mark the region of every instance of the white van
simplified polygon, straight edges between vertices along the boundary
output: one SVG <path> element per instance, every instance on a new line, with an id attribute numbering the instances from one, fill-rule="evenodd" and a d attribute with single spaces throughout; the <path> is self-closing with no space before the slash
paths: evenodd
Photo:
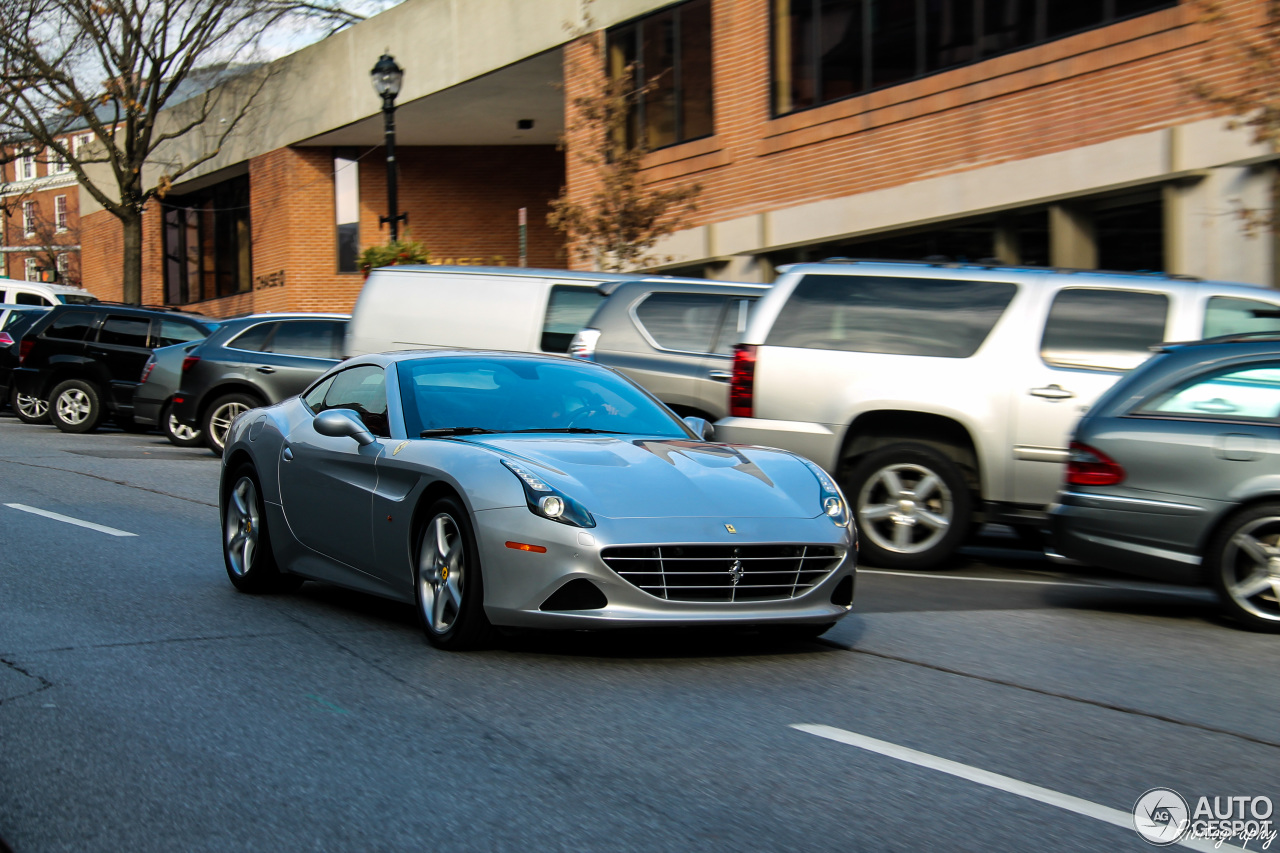
<path id="1" fill-rule="evenodd" d="M 71 286 L 0 278 L 0 303 L 20 305 L 55 306 L 60 304 L 83 303 L 92 303 L 101 301 L 86 289 Z"/>
<path id="2" fill-rule="evenodd" d="M 347 356 L 415 348 L 458 348 L 565 354 L 575 334 L 584 327 L 606 296 L 605 283 L 655 279 L 683 280 L 651 275 L 496 267 L 427 266 L 387 266 L 372 271 L 358 298 L 347 331 L 345 352 Z"/>

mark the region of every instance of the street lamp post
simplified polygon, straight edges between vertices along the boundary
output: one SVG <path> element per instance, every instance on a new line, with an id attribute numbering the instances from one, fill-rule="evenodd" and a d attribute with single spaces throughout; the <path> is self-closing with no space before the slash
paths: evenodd
<path id="1" fill-rule="evenodd" d="M 388 204 L 389 214 L 380 218 L 380 224 L 386 223 L 390 224 L 390 238 L 393 243 L 399 238 L 398 224 L 402 221 L 407 223 L 407 214 L 399 212 L 397 194 L 398 169 L 395 152 L 395 100 L 399 93 L 403 78 L 403 71 L 389 54 L 383 54 L 371 71 L 373 87 L 383 101 L 384 126 L 386 157 Z"/>

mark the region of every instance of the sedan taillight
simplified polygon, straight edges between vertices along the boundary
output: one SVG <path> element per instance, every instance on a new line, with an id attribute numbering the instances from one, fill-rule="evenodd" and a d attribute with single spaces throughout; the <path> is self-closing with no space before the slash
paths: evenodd
<path id="1" fill-rule="evenodd" d="M 1125 479 L 1126 473 L 1122 467 L 1103 452 L 1080 442 L 1071 442 L 1065 478 L 1068 485 L 1094 486 L 1106 486 L 1119 484 Z"/>
<path id="2" fill-rule="evenodd" d="M 24 338 L 19 342 L 19 364 L 23 363 L 33 347 L 35 343 L 34 339 Z"/>
<path id="3" fill-rule="evenodd" d="M 200 361 L 200 357 L 195 355 L 188 355 L 183 360 L 181 368 L 182 373 L 186 373 L 196 364 Z"/>
<path id="4" fill-rule="evenodd" d="M 148 358 L 141 375 L 140 382 L 145 384 L 154 369 L 156 364 L 156 360 L 154 354 Z"/>
<path id="5" fill-rule="evenodd" d="M 731 417 L 753 417 L 754 374 L 756 363 L 757 345 L 739 344 L 735 346 L 732 375 L 729 393 L 729 407 Z"/>
<path id="6" fill-rule="evenodd" d="M 9 346 L 13 344 L 14 340 L 10 334 L 5 332 L 0 332 L 0 346 Z"/>

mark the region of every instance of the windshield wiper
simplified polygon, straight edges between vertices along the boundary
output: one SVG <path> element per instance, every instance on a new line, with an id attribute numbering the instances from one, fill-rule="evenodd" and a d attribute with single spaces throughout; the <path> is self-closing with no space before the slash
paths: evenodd
<path id="1" fill-rule="evenodd" d="M 629 434 L 622 431 L 606 430 L 582 427 L 566 427 L 562 428 L 544 428 L 513 430 L 512 433 L 570 433 L 593 434 Z"/>
<path id="2" fill-rule="evenodd" d="M 424 438 L 461 435 L 489 434 L 499 432 L 495 430 L 471 426 L 458 426 L 456 427 L 448 427 L 427 429 L 420 431 L 420 437 Z"/>

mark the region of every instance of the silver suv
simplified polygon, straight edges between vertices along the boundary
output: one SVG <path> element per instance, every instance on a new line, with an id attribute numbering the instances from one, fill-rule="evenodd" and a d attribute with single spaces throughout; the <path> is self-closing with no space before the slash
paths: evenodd
<path id="1" fill-rule="evenodd" d="M 1145 361 L 1157 342 L 1280 329 L 1280 292 L 1258 287 L 1150 275 L 951 264 L 840 261 L 784 267 L 777 282 L 757 305 L 735 354 L 729 416 L 715 424 L 717 440 L 780 447 L 807 456 L 836 476 L 855 508 L 864 559 L 881 567 L 924 568 L 939 564 L 956 550 L 976 524 L 997 520 L 1036 537 L 1062 478 L 1070 433 L 1079 416 L 1128 370 Z"/>

